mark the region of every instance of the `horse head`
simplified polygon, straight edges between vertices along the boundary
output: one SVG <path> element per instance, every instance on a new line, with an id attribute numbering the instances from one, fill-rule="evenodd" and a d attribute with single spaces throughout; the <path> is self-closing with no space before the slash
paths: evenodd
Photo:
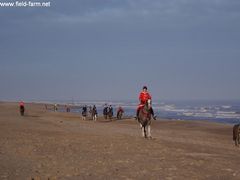
<path id="1" fill-rule="evenodd" d="M 149 98 L 146 102 L 144 107 L 146 111 L 150 111 L 150 110 L 152 106 L 151 98 L 150 100 Z"/>

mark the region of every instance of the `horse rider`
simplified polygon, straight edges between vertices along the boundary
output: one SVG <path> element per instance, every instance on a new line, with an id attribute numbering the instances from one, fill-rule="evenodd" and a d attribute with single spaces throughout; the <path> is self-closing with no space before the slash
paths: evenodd
<path id="1" fill-rule="evenodd" d="M 24 108 L 24 102 L 22 101 L 19 102 L 19 107 L 22 108 Z"/>
<path id="2" fill-rule="evenodd" d="M 120 105 L 117 111 L 117 114 L 121 113 L 119 112 L 124 113 L 124 111 L 122 107 Z"/>
<path id="3" fill-rule="evenodd" d="M 111 105 L 109 105 L 108 110 L 108 112 L 113 112 L 113 109 Z"/>
<path id="4" fill-rule="evenodd" d="M 120 106 L 119 105 L 117 112 L 117 119 L 121 112 L 123 114 L 124 112 L 123 108 Z"/>
<path id="5" fill-rule="evenodd" d="M 85 104 L 82 108 L 83 113 L 84 112 L 87 112 L 87 106 Z"/>
<path id="6" fill-rule="evenodd" d="M 93 105 L 92 111 L 95 111 L 97 115 L 97 109 L 95 105 Z"/>
<path id="7" fill-rule="evenodd" d="M 140 109 L 143 108 L 146 103 L 150 98 L 150 100 L 152 99 L 150 94 L 147 89 L 147 86 L 143 86 L 143 88 L 139 95 L 139 99 L 140 103 L 138 106 L 136 114 L 136 119 L 138 119 Z M 156 116 L 154 116 L 154 112 L 152 108 L 152 106 L 150 110 L 150 111 L 154 120 L 156 120 Z"/>

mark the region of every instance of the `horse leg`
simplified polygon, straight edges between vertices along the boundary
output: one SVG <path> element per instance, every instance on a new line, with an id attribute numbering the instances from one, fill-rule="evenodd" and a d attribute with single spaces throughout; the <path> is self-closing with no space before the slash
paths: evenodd
<path id="1" fill-rule="evenodd" d="M 148 138 L 152 139 L 150 138 L 152 138 L 151 133 L 151 126 L 149 125 L 147 126 L 148 130 Z"/>
<path id="2" fill-rule="evenodd" d="M 148 127 L 144 126 L 144 137 L 147 138 L 147 128 Z"/>
<path id="3" fill-rule="evenodd" d="M 145 137 L 145 129 L 142 125 L 141 123 L 140 125 L 142 133 L 142 136 Z"/>

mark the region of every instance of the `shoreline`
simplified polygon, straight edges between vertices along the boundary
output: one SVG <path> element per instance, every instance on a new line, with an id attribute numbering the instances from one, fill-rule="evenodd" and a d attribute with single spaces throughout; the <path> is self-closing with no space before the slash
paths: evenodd
<path id="1" fill-rule="evenodd" d="M 175 118 L 163 116 L 157 116 L 157 120 L 161 120 L 178 121 L 198 121 L 203 122 L 216 123 L 230 125 L 238 124 L 240 123 L 240 119 L 236 119 L 235 118 L 234 123 L 232 119 L 225 118 L 224 120 L 223 118 L 217 119 L 210 119 L 185 117 L 186 118 Z M 66 112 L 65 109 L 65 107 L 66 105 L 73 109 L 75 109 L 69 113 L 71 113 L 81 115 L 81 110 L 82 112 L 81 105 L 84 105 L 84 103 L 81 103 L 77 105 L 74 105 L 66 103 L 56 103 L 60 108 L 58 109 L 61 109 L 57 112 Z M 30 101 L 32 102 L 26 102 L 26 104 L 36 104 L 44 106 L 47 105 L 52 107 L 48 110 L 50 111 L 54 109 L 54 105 L 55 103 L 47 102 L 46 103 L 42 102 L 34 102 Z M 102 112 L 102 108 L 101 106 L 97 106 L 98 114 L 101 114 L 99 115 L 103 116 Z M 8 101 L 0 101 L 0 103 L 17 103 L 15 104 L 19 103 L 15 101 L 10 102 Z M 128 115 L 130 114 L 124 116 L 128 118 L 133 118 L 136 116 L 132 115 Z M 112 106 L 114 107 L 114 113 L 116 114 L 116 107 Z M 89 106 L 92 105 L 89 101 L 88 107 Z M 100 112 L 99 110 L 100 108 Z M 158 115 L 158 112 L 157 113 Z"/>

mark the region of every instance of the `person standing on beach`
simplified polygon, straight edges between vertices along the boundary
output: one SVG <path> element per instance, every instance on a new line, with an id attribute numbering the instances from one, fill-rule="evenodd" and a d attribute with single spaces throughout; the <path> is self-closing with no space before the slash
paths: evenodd
<path id="1" fill-rule="evenodd" d="M 152 98 L 150 94 L 147 89 L 147 86 L 143 86 L 143 88 L 139 95 L 139 99 L 140 103 L 138 106 L 136 115 L 136 119 L 138 119 L 140 109 L 143 108 L 143 107 L 149 99 L 151 100 Z M 156 117 L 154 116 L 154 112 L 152 108 L 151 107 L 151 111 L 150 109 L 153 119 L 156 120 Z"/>

